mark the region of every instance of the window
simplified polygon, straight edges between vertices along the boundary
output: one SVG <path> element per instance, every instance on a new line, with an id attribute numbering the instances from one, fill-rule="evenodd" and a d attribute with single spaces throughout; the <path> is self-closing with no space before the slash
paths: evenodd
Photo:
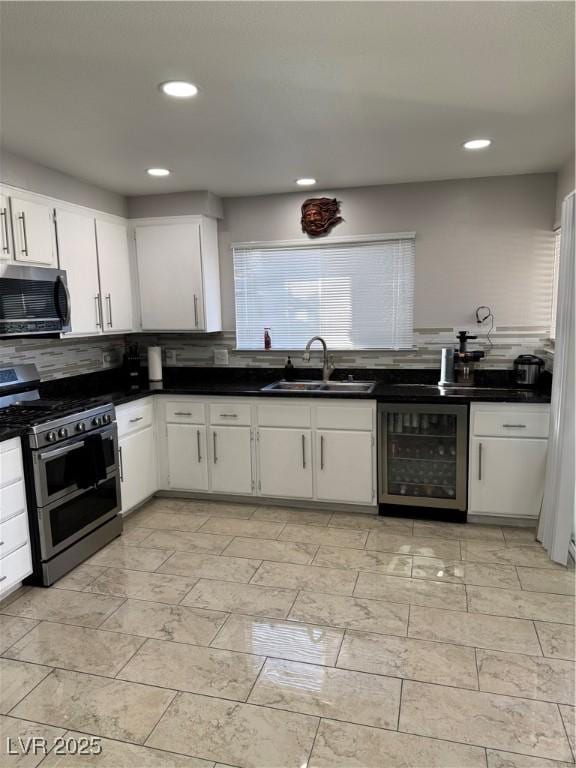
<path id="1" fill-rule="evenodd" d="M 234 265 L 237 337 L 237 348 L 247 350 L 262 349 L 264 328 L 269 327 L 274 349 L 302 349 L 311 337 L 318 334 L 324 337 L 329 347 L 336 350 L 360 349 L 411 348 L 413 341 L 414 233 L 389 235 L 352 242 L 277 244 L 240 244 L 234 246 Z"/>
<path id="2" fill-rule="evenodd" d="M 559 275 L 559 267 L 561 235 L 561 230 L 557 229 L 554 233 L 554 273 L 552 297 L 551 316 L 550 337 L 554 342 L 556 338 L 556 320 L 557 302 Z"/>

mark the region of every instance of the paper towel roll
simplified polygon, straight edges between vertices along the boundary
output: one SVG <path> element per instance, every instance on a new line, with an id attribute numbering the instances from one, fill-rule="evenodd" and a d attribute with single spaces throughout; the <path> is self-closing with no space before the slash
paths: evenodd
<path id="1" fill-rule="evenodd" d="M 148 368 L 149 380 L 153 382 L 162 381 L 162 348 L 159 346 L 148 347 Z"/>

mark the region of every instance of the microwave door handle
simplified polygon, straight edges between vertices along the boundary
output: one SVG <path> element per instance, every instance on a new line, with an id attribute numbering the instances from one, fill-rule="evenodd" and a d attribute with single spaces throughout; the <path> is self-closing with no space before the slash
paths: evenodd
<path id="1" fill-rule="evenodd" d="M 56 310 L 59 318 L 64 326 L 68 325 L 70 321 L 70 294 L 66 282 L 58 275 L 55 286 L 55 298 Z M 61 298 L 62 292 L 64 295 L 64 308 L 62 308 Z"/>

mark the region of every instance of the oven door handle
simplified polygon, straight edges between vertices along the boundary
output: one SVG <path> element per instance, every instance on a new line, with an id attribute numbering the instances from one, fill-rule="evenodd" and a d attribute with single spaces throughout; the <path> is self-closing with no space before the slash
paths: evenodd
<path id="1" fill-rule="evenodd" d="M 40 460 L 43 461 L 47 459 L 51 459 L 56 457 L 73 451 L 81 448 L 85 446 L 85 442 L 83 441 L 70 446 L 67 446 L 62 448 L 44 452 L 40 453 L 39 456 Z"/>

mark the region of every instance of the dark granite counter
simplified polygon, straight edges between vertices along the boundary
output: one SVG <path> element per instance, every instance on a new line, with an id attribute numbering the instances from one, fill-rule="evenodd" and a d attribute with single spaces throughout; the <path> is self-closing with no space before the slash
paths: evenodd
<path id="1" fill-rule="evenodd" d="M 27 428 L 19 427 L 0 427 L 0 443 L 7 440 L 17 437 L 20 437 L 25 434 Z"/>

